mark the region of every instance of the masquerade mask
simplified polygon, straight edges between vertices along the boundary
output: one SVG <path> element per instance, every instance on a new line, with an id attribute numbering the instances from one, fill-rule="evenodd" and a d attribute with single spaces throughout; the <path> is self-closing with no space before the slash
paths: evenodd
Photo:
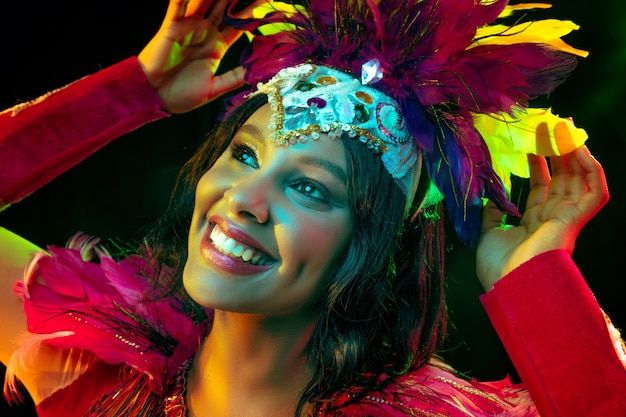
<path id="1" fill-rule="evenodd" d="M 257 84 L 258 91 L 267 95 L 272 114 L 269 126 L 271 137 L 278 147 L 318 139 L 322 133 L 333 139 L 344 135 L 358 141 L 375 153 L 380 154 L 385 167 L 408 198 L 411 198 L 412 182 L 418 159 L 418 151 L 416 143 L 410 136 L 399 106 L 396 101 L 382 93 L 364 84 L 368 79 L 366 70 L 361 81 L 344 72 L 320 65 L 304 64 L 283 69 L 266 83 Z M 372 63 L 367 69 L 377 73 L 376 63 Z"/>

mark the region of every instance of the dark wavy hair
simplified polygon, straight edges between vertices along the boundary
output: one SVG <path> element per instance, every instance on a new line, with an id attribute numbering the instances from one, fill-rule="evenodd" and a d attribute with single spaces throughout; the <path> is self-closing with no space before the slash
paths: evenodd
<path id="1" fill-rule="evenodd" d="M 351 174 L 348 185 L 353 221 L 353 236 L 342 261 L 329 279 L 327 290 L 319 301 L 319 313 L 316 327 L 308 349 L 308 362 L 314 374 L 301 395 L 296 414 L 301 415 L 306 404 L 313 404 L 316 416 L 322 408 L 331 412 L 333 398 L 348 389 L 357 389 L 356 402 L 372 390 L 382 388 L 380 375 L 387 375 L 384 384 L 391 383 L 395 377 L 424 365 L 440 345 L 445 334 L 446 319 L 443 286 L 444 268 L 443 213 L 427 218 L 420 215 L 407 216 L 405 212 L 406 198 L 378 157 L 357 141 L 344 137 L 348 167 Z M 257 109 L 267 102 L 266 96 L 256 96 L 242 104 L 215 128 L 204 143 L 182 169 L 169 206 L 145 239 L 158 263 L 174 268 L 176 272 L 164 283 L 169 289 L 169 293 L 183 300 L 188 313 L 200 321 L 205 311 L 187 296 L 182 287 L 182 271 L 187 255 L 187 239 L 194 202 L 195 186 L 200 178 L 226 149 L 235 133 Z M 423 170 L 414 201 L 416 206 L 423 200 L 429 181 Z"/>

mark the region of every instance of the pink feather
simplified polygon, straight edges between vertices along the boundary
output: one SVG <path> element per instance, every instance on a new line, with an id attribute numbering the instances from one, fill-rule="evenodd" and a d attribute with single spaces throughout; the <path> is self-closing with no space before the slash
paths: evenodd
<path id="1" fill-rule="evenodd" d="M 45 339 L 45 343 L 60 349 L 77 348 L 93 352 L 99 359 L 112 364 L 125 363 L 148 375 L 151 388 L 156 392 L 162 390 L 164 382 L 173 377 L 179 365 L 194 353 L 207 329 L 207 323 L 197 326 L 192 321 L 171 298 L 160 298 L 158 294 L 146 299 L 146 294 L 154 292 L 147 280 L 151 269 L 145 258 L 131 255 L 118 263 L 101 251 L 99 262 L 86 262 L 81 255 L 95 246 L 93 240 L 88 246 L 64 248 L 48 247 L 48 255 L 36 257 L 37 266 L 29 268 L 30 274 L 25 280 L 24 299 L 29 331 Z"/>

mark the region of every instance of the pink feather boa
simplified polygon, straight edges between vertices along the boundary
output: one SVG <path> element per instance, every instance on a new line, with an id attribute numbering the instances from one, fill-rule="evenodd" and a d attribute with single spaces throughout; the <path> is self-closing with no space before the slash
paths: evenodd
<path id="1" fill-rule="evenodd" d="M 178 381 L 185 381 L 181 370 L 197 350 L 203 337 L 210 330 L 210 318 L 199 324 L 194 324 L 178 303 L 170 298 L 146 297 L 156 291 L 148 282 L 154 271 L 144 257 L 131 256 L 116 262 L 105 252 L 96 247 L 97 240 L 77 234 L 65 248 L 51 247 L 36 256 L 27 270 L 24 283 L 18 286 L 18 291 L 23 298 L 32 339 L 60 349 L 73 349 L 86 353 L 86 365 L 92 366 L 95 358 L 108 364 L 120 364 L 120 372 L 125 375 L 103 403 L 95 397 L 92 413 L 99 416 L 133 415 L 150 410 L 150 415 L 163 415 L 181 417 L 185 415 L 184 388 Z M 455 377 L 454 369 L 433 358 L 429 364 L 385 384 L 383 389 L 361 395 L 359 389 L 350 389 L 340 394 L 321 411 L 324 416 L 399 416 L 410 415 L 463 417 L 470 416 L 537 416 L 537 412 L 526 390 L 507 379 L 489 384 Z M 21 355 L 33 355 L 37 344 L 27 343 L 14 356 L 11 362 L 19 360 Z M 91 261 L 93 251 L 97 253 L 99 262 Z M 7 380 L 14 379 L 9 365 Z M 58 395 L 49 399 L 59 401 Z M 385 382 L 385 375 L 378 382 Z"/>
<path id="2" fill-rule="evenodd" d="M 170 298 L 161 298 L 149 282 L 153 270 L 144 257 L 134 255 L 117 262 L 104 251 L 95 247 L 99 240 L 76 234 L 68 244 L 67 248 L 50 247 L 36 255 L 26 271 L 23 285 L 18 284 L 17 291 L 23 296 L 28 328 L 33 337 L 59 349 L 77 349 L 91 352 L 104 362 L 111 364 L 125 364 L 148 376 L 149 388 L 156 393 L 162 392 L 166 383 L 175 376 L 181 363 L 189 359 L 197 349 L 208 328 L 208 323 L 194 324 L 189 316 L 181 310 L 181 304 Z M 98 254 L 98 262 L 90 262 L 94 251 Z M 20 350 L 11 361 L 18 360 Z M 8 375 L 7 380 L 12 379 L 12 375 Z"/>

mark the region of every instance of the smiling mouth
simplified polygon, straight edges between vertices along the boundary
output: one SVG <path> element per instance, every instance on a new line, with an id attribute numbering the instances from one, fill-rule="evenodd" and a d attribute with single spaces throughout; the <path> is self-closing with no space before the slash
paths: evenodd
<path id="1" fill-rule="evenodd" d="M 215 225 L 210 235 L 210 239 L 216 249 L 223 254 L 242 261 L 248 264 L 262 266 L 272 263 L 273 261 L 270 257 L 254 248 L 233 239 L 227 236 Z"/>

